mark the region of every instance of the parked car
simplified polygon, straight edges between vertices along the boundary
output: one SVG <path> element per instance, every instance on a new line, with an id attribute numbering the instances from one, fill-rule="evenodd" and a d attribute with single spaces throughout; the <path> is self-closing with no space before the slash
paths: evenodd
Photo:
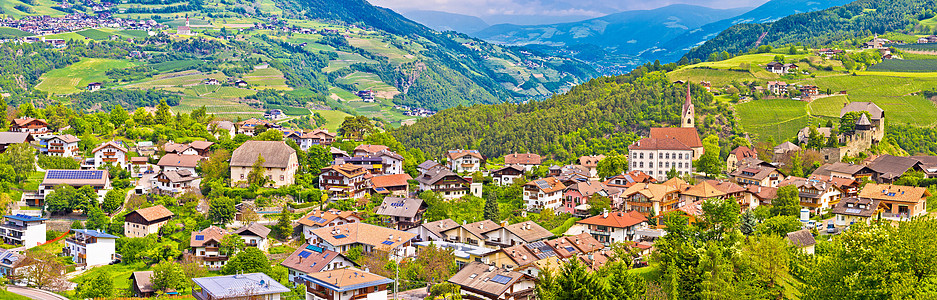
<path id="1" fill-rule="evenodd" d="M 815 220 L 809 220 L 805 226 L 804 225 L 804 229 L 808 229 L 817 228 L 816 226 L 822 226 L 822 224 L 818 224 Z"/>
<path id="2" fill-rule="evenodd" d="M 833 222 L 829 222 L 827 225 L 827 229 L 826 232 L 832 234 L 832 233 L 836 233 L 837 230 L 834 223 Z"/>

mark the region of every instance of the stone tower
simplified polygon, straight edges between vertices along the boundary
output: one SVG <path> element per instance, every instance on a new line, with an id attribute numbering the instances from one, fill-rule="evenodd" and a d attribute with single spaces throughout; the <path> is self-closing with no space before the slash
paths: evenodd
<path id="1" fill-rule="evenodd" d="M 687 90 L 686 99 L 682 109 L 681 127 L 686 128 L 695 128 L 695 109 L 692 103 L 691 98 L 691 94 L 690 85 L 688 81 L 687 86 Z"/>

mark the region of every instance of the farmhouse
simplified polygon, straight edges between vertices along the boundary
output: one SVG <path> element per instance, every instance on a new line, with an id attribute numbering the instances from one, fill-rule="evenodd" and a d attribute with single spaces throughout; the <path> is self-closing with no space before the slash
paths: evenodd
<path id="1" fill-rule="evenodd" d="M 251 140 L 246 142 L 239 147 L 232 153 L 230 162 L 231 174 L 231 181 L 232 185 L 242 182 L 246 182 L 254 164 L 258 161 L 259 158 L 263 158 L 263 163 L 261 166 L 264 170 L 263 174 L 267 181 L 266 185 L 270 187 L 279 187 L 293 184 L 296 172 L 299 167 L 299 163 L 295 150 L 281 141 L 255 141 Z"/>

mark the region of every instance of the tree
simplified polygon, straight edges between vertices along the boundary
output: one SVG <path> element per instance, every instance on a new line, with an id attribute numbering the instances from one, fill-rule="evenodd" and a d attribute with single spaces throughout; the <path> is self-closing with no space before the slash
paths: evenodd
<path id="1" fill-rule="evenodd" d="M 162 99 L 157 107 L 157 110 L 154 117 L 155 121 L 159 124 L 170 125 L 174 120 L 172 114 L 169 107 L 164 99 Z"/>
<path id="2" fill-rule="evenodd" d="M 719 237 L 723 233 L 736 229 L 739 223 L 741 209 L 739 203 L 733 196 L 727 199 L 719 198 L 713 198 L 703 201 L 702 206 L 703 215 L 702 226 L 703 227 L 718 233 Z"/>
<path id="3" fill-rule="evenodd" d="M 711 176 L 712 175 L 720 173 L 724 164 L 719 157 L 720 153 L 719 140 L 716 135 L 708 135 L 703 141 L 704 153 L 697 162 L 697 170 L 705 173 Z"/>
<path id="4" fill-rule="evenodd" d="M 25 178 L 26 175 L 34 171 L 36 166 L 35 150 L 31 145 L 24 143 L 18 143 L 9 146 L 2 155 L 8 159 L 8 163 L 12 166 L 19 178 Z"/>
<path id="5" fill-rule="evenodd" d="M 368 134 L 374 131 L 374 127 L 370 120 L 365 116 L 350 116 L 345 118 L 339 129 L 339 133 L 346 138 L 355 140 L 356 141 L 360 141 Z"/>
<path id="6" fill-rule="evenodd" d="M 756 276 L 756 281 L 763 290 L 764 298 L 768 298 L 773 295 L 775 299 L 787 299 L 785 293 L 784 284 L 790 280 L 790 261 L 791 257 L 789 249 L 789 245 L 785 239 L 779 236 L 755 236 L 747 240 L 742 247 L 742 255 L 749 258 L 748 265 Z"/>
<path id="7" fill-rule="evenodd" d="M 488 193 L 485 203 L 484 214 L 484 219 L 491 220 L 495 222 L 500 222 L 500 217 L 499 204 L 497 200 L 497 195 L 494 193 Z"/>
<path id="8" fill-rule="evenodd" d="M 751 210 L 747 210 L 741 215 L 740 222 L 740 231 L 746 235 L 750 235 L 754 233 L 757 225 L 757 219 L 754 214 Z"/>
<path id="9" fill-rule="evenodd" d="M 605 178 L 625 173 L 628 169 L 628 161 L 627 156 L 623 155 L 619 155 L 613 151 L 610 155 L 598 162 L 596 169 L 599 177 Z"/>
<path id="10" fill-rule="evenodd" d="M 593 193 L 588 199 L 587 203 L 591 206 L 589 210 L 591 215 L 597 215 L 602 213 L 605 211 L 611 211 L 611 200 L 607 197 L 601 195 L 597 193 Z"/>
<path id="11" fill-rule="evenodd" d="M 757 233 L 763 235 L 785 236 L 787 233 L 799 230 L 803 224 L 794 216 L 786 216 L 780 215 L 769 218 L 757 226 Z"/>
<path id="12" fill-rule="evenodd" d="M 199 163 L 200 171 L 204 178 L 219 179 L 226 179 L 230 177 L 228 174 L 230 169 L 229 164 L 231 156 L 231 152 L 226 149 L 221 148 L 214 151 L 207 160 L 203 160 Z"/>
<path id="13" fill-rule="evenodd" d="M 181 264 L 171 261 L 163 261 L 153 266 L 153 274 L 151 280 L 154 289 L 163 291 L 171 289 L 178 291 L 182 290 L 188 286 L 186 275 Z"/>
<path id="14" fill-rule="evenodd" d="M 74 201 L 71 199 L 77 198 L 77 190 L 73 187 L 64 184 L 62 185 L 55 186 L 52 192 L 46 196 L 44 205 L 46 210 L 53 214 L 58 213 L 70 213 L 72 209 L 71 203 Z"/>
<path id="15" fill-rule="evenodd" d="M 72 210 L 81 210 L 87 215 L 89 208 L 97 205 L 97 194 L 94 188 L 90 185 L 86 185 L 81 187 L 77 190 L 76 197 L 72 198 L 70 204 Z"/>
<path id="16" fill-rule="evenodd" d="M 771 213 L 774 216 L 799 216 L 801 208 L 799 198 L 799 192 L 797 187 L 793 185 L 789 185 L 778 188 L 776 200 L 775 198 L 772 202 Z"/>
<path id="17" fill-rule="evenodd" d="M 236 213 L 235 202 L 233 199 L 226 197 L 218 197 L 209 201 L 209 206 L 208 218 L 214 222 L 220 224 L 224 224 L 234 219 L 235 213 Z"/>
<path id="18" fill-rule="evenodd" d="M 283 133 L 278 130 L 268 130 L 264 132 L 256 135 L 252 140 L 267 141 L 283 141 Z"/>
<path id="19" fill-rule="evenodd" d="M 156 246 L 156 242 L 154 239 L 147 237 L 138 237 L 132 238 L 124 237 L 117 240 L 116 251 L 122 255 L 122 262 L 127 263 L 143 262 L 149 260 L 148 251 Z"/>
<path id="20" fill-rule="evenodd" d="M 113 280 L 107 270 L 98 270 L 100 271 L 95 273 L 78 283 L 76 290 L 76 295 L 82 299 L 91 298 L 104 298 L 111 297 L 114 293 L 114 285 Z"/>
<path id="21" fill-rule="evenodd" d="M 860 118 L 862 114 L 866 114 L 871 121 L 871 114 L 866 111 L 854 111 L 852 112 L 848 112 L 843 115 L 840 120 L 839 132 L 846 134 L 850 134 L 854 132 L 856 123 Z"/>
<path id="22" fill-rule="evenodd" d="M 797 53 L 797 48 L 793 44 L 789 47 L 788 52 L 788 54 L 792 55 L 796 55 Z"/>
<path id="23" fill-rule="evenodd" d="M 258 154 L 258 156 L 252 167 L 251 171 L 248 174 L 248 183 L 253 185 L 255 184 L 258 186 L 265 186 L 267 179 L 265 176 L 265 170 L 264 166 L 265 160 L 261 154 Z"/>
<path id="24" fill-rule="evenodd" d="M 823 147 L 825 143 L 824 136 L 821 135 L 816 127 L 811 126 L 809 130 L 807 148 L 811 149 L 815 149 L 819 150 Z"/>
<path id="25" fill-rule="evenodd" d="M 65 267 L 58 259 L 56 255 L 43 251 L 27 251 L 21 269 L 23 272 L 23 280 L 36 288 L 54 290 L 63 290 L 70 285 L 66 280 L 64 276 Z"/>
<path id="26" fill-rule="evenodd" d="M 220 253 L 227 256 L 232 256 L 239 252 L 247 247 L 244 241 L 240 236 L 232 234 L 227 235 L 223 236 L 220 242 Z"/>
<path id="27" fill-rule="evenodd" d="M 108 226 L 110 222 L 109 218 L 105 215 L 103 211 L 95 206 L 90 206 L 87 212 L 88 219 L 87 219 L 85 224 L 85 228 L 90 229 L 103 230 L 107 230 Z"/>
<path id="28" fill-rule="evenodd" d="M 282 212 L 278 218 L 278 223 L 274 226 L 273 230 L 276 236 L 280 239 L 288 239 L 292 235 L 293 231 L 292 223 L 286 208 L 284 205 Z"/>
<path id="29" fill-rule="evenodd" d="M 419 196 L 427 205 L 428 207 L 424 214 L 426 220 L 431 222 L 449 218 L 450 216 L 449 210 L 450 204 L 446 201 L 437 193 L 433 191 L 423 191 Z"/>
<path id="30" fill-rule="evenodd" d="M 680 173 L 674 168 L 676 167 L 671 167 L 671 169 L 666 172 L 666 175 L 668 179 L 670 179 L 675 178 L 680 176 Z"/>
<path id="31" fill-rule="evenodd" d="M 110 112 L 109 119 L 116 129 L 127 122 L 126 121 L 131 118 L 129 114 L 121 105 L 114 105 Z"/>
<path id="32" fill-rule="evenodd" d="M 239 273 L 253 273 L 260 272 L 265 273 L 270 273 L 271 269 L 270 263 L 263 252 L 257 248 L 251 247 L 247 247 L 247 248 L 239 252 L 232 258 L 228 262 L 222 269 L 222 273 L 228 275 Z"/>
<path id="33" fill-rule="evenodd" d="M 188 279 L 204 277 L 208 274 L 208 270 L 199 262 L 197 258 L 190 256 L 184 258 L 180 265 L 186 278 Z M 196 285 L 191 280 L 187 280 L 187 281 L 192 288 Z"/>

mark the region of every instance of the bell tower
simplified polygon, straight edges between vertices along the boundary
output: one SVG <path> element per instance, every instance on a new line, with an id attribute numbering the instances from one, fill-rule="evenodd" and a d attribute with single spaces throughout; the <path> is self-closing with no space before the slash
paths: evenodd
<path id="1" fill-rule="evenodd" d="M 692 103 L 691 98 L 691 94 L 690 85 L 687 81 L 687 90 L 686 99 L 682 109 L 681 127 L 686 128 L 695 128 L 695 109 Z"/>

